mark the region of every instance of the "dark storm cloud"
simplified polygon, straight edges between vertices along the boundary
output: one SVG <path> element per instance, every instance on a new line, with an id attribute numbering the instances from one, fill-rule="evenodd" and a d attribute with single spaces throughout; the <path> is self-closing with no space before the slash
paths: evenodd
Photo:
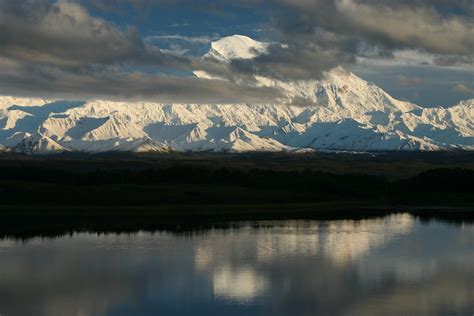
<path id="1" fill-rule="evenodd" d="M 0 83 L 0 94 L 15 94 L 31 96 L 39 95 L 44 97 L 81 99 L 88 98 L 96 98 L 136 100 L 158 100 L 165 103 L 192 103 L 196 104 L 205 103 L 272 103 L 281 96 L 277 91 L 271 88 L 258 88 L 245 85 L 239 85 L 223 80 L 210 80 L 191 77 L 179 77 L 150 75 L 138 72 L 127 73 L 112 69 L 76 72 L 65 71 L 49 67 L 34 67 L 0 59 Z"/>
<path id="2" fill-rule="evenodd" d="M 290 37 L 299 34 L 312 34 L 319 28 L 323 28 L 338 34 L 349 36 L 358 40 L 392 48 L 411 48 L 424 50 L 431 53 L 446 54 L 472 55 L 474 50 L 474 23 L 471 9 L 466 1 L 433 1 L 429 0 L 405 1 L 343 0 L 277 0 L 292 12 L 277 20 L 279 28 Z"/>
<path id="3" fill-rule="evenodd" d="M 51 2 L 44 0 L 16 1 L 0 0 L 0 78 L 2 94 L 38 94 L 45 93 L 49 96 L 60 96 L 156 99 L 164 102 L 223 103 L 252 102 L 256 103 L 273 102 L 279 95 L 275 90 L 251 87 L 218 80 L 205 80 L 168 76 L 155 76 L 137 72 L 125 73 L 123 68 L 142 69 L 167 69 L 173 71 L 192 71 L 200 61 L 163 53 L 159 48 L 145 44 L 137 30 L 125 27 L 122 29 L 113 24 L 93 16 L 81 5 L 71 2 Z M 201 68 L 210 68 L 215 63 L 207 62 Z"/>
<path id="4" fill-rule="evenodd" d="M 434 59 L 434 63 L 437 65 L 442 66 L 454 66 L 473 65 L 474 63 L 474 55 L 470 56 L 447 55 L 446 55 L 444 56 L 438 56 Z"/>
<path id="5" fill-rule="evenodd" d="M 246 0 L 242 1 L 220 0 L 80 0 L 74 1 L 30 0 L 24 1 L 0 0 L 0 77 L 3 93 L 27 93 L 48 91 L 60 95 L 79 94 L 88 96 L 141 98 L 200 103 L 216 102 L 233 103 L 240 101 L 271 102 L 280 97 L 274 90 L 253 88 L 241 82 L 252 84 L 255 74 L 285 80 L 319 78 L 323 72 L 338 65 L 353 63 L 361 53 L 361 47 L 366 47 L 363 54 L 371 50 L 379 52 L 386 58 L 391 58 L 394 49 L 413 49 L 436 55 L 435 64 L 442 66 L 474 63 L 474 8 L 470 0 L 281 0 Z M 150 11 L 163 6 L 204 10 L 212 14 L 230 14 L 233 7 L 256 9 L 269 15 L 269 24 L 265 28 L 270 39 L 282 43 L 269 45 L 268 53 L 251 60 L 235 60 L 228 64 L 221 64 L 211 60 L 204 60 L 167 53 L 143 39 L 138 29 L 133 26 L 133 17 L 120 26 L 90 13 L 94 10 L 133 15 L 133 11 L 145 16 Z M 150 75 L 157 72 L 178 73 L 190 73 L 194 70 L 203 70 L 229 81 Z"/>
<path id="6" fill-rule="evenodd" d="M 276 29 L 295 40 L 303 39 L 308 40 L 308 35 L 317 35 L 321 28 L 333 33 L 396 48 L 416 48 L 435 53 L 448 54 L 472 55 L 474 48 L 474 39 L 472 35 L 474 31 L 474 5 L 472 0 L 319 0 L 249 0 L 241 1 L 219 0 L 205 0 L 201 1 L 185 0 L 108 0 L 88 1 L 84 0 L 81 2 L 100 7 L 115 8 L 126 3 L 137 9 L 155 6 L 175 6 L 199 8 L 213 7 L 225 10 L 226 6 L 254 7 L 264 5 L 268 8 Z"/>
<path id="7" fill-rule="evenodd" d="M 158 48 L 145 44 L 137 30 L 131 27 L 119 28 L 111 23 L 91 16 L 83 6 L 70 2 L 60 2 L 52 3 L 46 0 L 15 1 L 1 0 L 0 5 L 0 54 L 7 57 L 30 62 L 45 63 L 58 66 L 78 67 L 92 65 L 109 65 L 128 62 L 161 66 L 179 67 L 183 61 L 161 53 Z"/>
<path id="8" fill-rule="evenodd" d="M 276 78 L 280 80 L 307 79 L 316 79 L 320 77 L 323 72 L 339 65 L 343 65 L 354 61 L 354 57 L 351 51 L 353 48 L 348 47 L 350 43 L 336 36 L 329 39 L 319 35 L 314 36 L 318 41 L 300 41 L 296 40 L 286 41 L 287 45 L 271 45 L 268 50 L 268 54 L 263 54 L 251 60 L 236 60 L 231 63 L 231 67 L 235 72 L 240 73 L 256 74 L 262 76 Z"/>
<path id="9" fill-rule="evenodd" d="M 474 24 L 472 2 L 461 0 L 444 1 L 440 0 L 389 1 L 385 0 L 275 0 L 264 2 L 273 6 L 270 12 L 273 30 L 279 42 L 287 45 L 272 45 L 267 53 L 252 60 L 237 60 L 231 63 L 232 74 L 256 74 L 285 80 L 318 78 L 322 72 L 338 65 L 353 63 L 357 57 L 371 51 L 380 53 L 378 57 L 393 58 L 393 50 L 412 49 L 436 55 L 435 61 L 438 66 L 447 66 L 447 62 L 463 61 L 467 64 L 472 64 L 474 53 Z"/>

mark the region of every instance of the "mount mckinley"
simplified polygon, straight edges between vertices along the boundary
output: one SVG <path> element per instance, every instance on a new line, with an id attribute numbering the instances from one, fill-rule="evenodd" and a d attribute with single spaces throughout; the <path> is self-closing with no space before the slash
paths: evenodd
<path id="1" fill-rule="evenodd" d="M 380 88 L 339 67 L 325 73 L 322 79 L 315 81 L 298 81 L 286 82 L 256 76 L 257 85 L 276 88 L 289 100 L 302 100 L 307 103 L 299 105 L 223 104 L 165 104 L 149 102 L 120 102 L 99 100 L 84 102 L 0 96 L 0 148 L 4 151 L 43 154 L 68 151 L 92 152 L 123 151 L 144 152 L 191 151 L 241 152 L 264 151 L 279 151 L 298 152 L 310 150 L 383 151 L 400 150 L 474 150 L 474 99 L 465 101 L 451 107 L 424 108 L 411 103 L 394 99 Z M 213 58 L 225 63 L 235 58 L 249 59 L 265 52 L 267 45 L 239 35 L 221 39 L 211 44 L 211 48 L 204 58 Z M 212 78 L 208 73 L 194 72 L 197 77 Z"/>

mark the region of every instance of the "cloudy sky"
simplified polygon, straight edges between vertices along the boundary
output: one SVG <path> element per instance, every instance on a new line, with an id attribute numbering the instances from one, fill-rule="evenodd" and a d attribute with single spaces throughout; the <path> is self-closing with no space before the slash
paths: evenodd
<path id="1" fill-rule="evenodd" d="M 215 103 L 272 102 L 280 96 L 277 90 L 253 88 L 251 77 L 261 75 L 282 80 L 319 79 L 324 71 L 340 65 L 381 86 L 395 97 L 427 106 L 454 104 L 462 99 L 474 98 L 474 0 L 467 0 L 185 0 L 0 0 L 0 94 L 47 97 L 143 99 L 170 102 Z M 209 48 L 210 41 L 233 34 L 243 34 L 259 40 L 273 43 L 266 54 L 249 61 L 235 61 L 227 66 L 198 58 Z M 194 69 L 201 69 L 227 77 L 229 81 L 197 79 L 191 76 Z"/>

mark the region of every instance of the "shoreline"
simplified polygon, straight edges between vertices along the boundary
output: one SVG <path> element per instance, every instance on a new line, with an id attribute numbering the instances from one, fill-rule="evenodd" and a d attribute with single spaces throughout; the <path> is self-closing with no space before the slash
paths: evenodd
<path id="1" fill-rule="evenodd" d="M 230 227 L 245 222 L 299 220 L 359 220 L 371 218 L 380 218 L 394 214 L 406 213 L 423 220 L 437 220 L 451 222 L 456 224 L 474 222 L 474 206 L 457 206 L 453 207 L 445 206 L 383 206 L 367 203 L 324 203 L 313 204 L 299 204 L 277 205 L 268 204 L 258 205 L 202 205 L 147 207 L 101 207 L 91 206 L 87 207 L 43 206 L 0 206 L 0 238 L 27 239 L 37 237 L 56 237 L 80 232 L 99 233 L 126 233 L 168 231 L 175 233 L 187 233 L 207 230 L 222 227 Z"/>

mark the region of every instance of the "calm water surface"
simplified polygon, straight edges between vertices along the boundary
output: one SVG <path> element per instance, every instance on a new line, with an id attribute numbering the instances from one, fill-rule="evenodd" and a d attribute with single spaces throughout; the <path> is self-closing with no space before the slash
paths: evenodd
<path id="1" fill-rule="evenodd" d="M 421 222 L 408 214 L 364 220 L 263 222 L 240 224 L 238 228 L 217 229 L 191 234 L 175 234 L 167 232 L 99 235 L 82 233 L 53 239 L 36 238 L 25 241 L 6 239 L 0 241 L 0 312 L 1 316 L 32 315 L 279 315 L 474 315 L 474 224 L 457 225 L 440 222 Z"/>

